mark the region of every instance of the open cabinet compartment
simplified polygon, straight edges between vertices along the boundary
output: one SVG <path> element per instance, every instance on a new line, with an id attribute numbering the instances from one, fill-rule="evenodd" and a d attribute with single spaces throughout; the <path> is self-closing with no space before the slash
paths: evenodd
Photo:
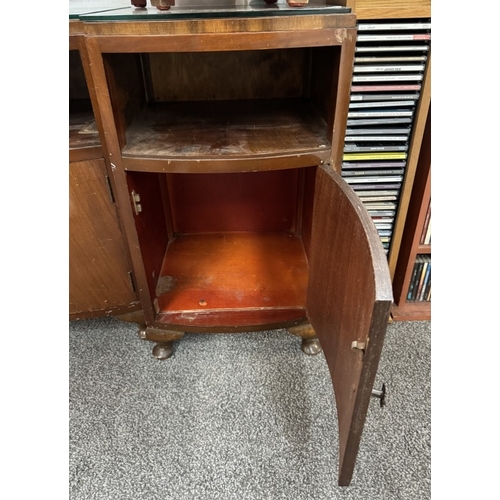
<path id="1" fill-rule="evenodd" d="M 90 96 L 81 57 L 80 49 L 74 48 L 69 51 L 69 150 L 90 150 L 100 148 L 101 145 L 99 133 L 94 115 Z"/>
<path id="2" fill-rule="evenodd" d="M 104 54 L 104 59 L 114 115 L 124 166 L 128 170 L 190 171 L 195 172 L 275 169 L 316 165 L 330 160 L 337 77 L 340 60 L 340 48 L 336 46 L 216 52 L 176 52 Z"/>
<path id="3" fill-rule="evenodd" d="M 271 324 L 295 323 L 306 318 L 306 295 L 308 280 L 308 264 L 316 167 L 259 172 L 202 174 L 163 174 L 128 171 L 127 178 L 130 190 L 139 201 L 140 209 L 135 218 L 150 293 L 154 301 L 157 322 L 189 328 L 214 328 L 219 331 L 265 327 Z"/>

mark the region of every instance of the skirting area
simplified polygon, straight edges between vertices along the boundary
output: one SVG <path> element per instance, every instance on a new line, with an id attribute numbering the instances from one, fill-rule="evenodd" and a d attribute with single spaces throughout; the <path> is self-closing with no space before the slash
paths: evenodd
<path id="1" fill-rule="evenodd" d="M 70 414 L 69 484 L 71 500 L 106 499 L 129 500 L 309 500 L 336 499 L 383 500 L 430 499 L 431 386 L 430 379 L 431 322 L 399 322 L 389 325 L 375 386 L 379 389 L 384 382 L 387 388 L 386 406 L 381 408 L 377 399 L 371 401 L 352 485 L 345 488 L 337 487 L 338 450 L 336 413 L 331 382 L 323 354 L 310 357 L 300 351 L 300 340 L 283 330 L 243 334 L 188 334 L 176 344 L 173 356 L 165 361 L 158 361 L 151 356 L 152 343 L 138 339 L 136 325 L 106 318 L 69 322 Z"/>

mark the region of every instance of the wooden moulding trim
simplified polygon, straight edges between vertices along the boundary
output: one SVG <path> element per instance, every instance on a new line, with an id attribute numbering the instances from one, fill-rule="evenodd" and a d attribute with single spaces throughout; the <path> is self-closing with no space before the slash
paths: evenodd
<path id="1" fill-rule="evenodd" d="M 311 15 L 259 18 L 179 20 L 142 21 L 85 22 L 83 28 L 88 35 L 149 35 L 194 34 L 223 32 L 228 33 L 305 30 L 321 30 L 329 28 L 351 28 L 356 26 L 356 16 L 352 14 L 333 14 L 316 16 Z"/>
<path id="2" fill-rule="evenodd" d="M 263 171 L 316 166 L 327 162 L 330 154 L 330 149 L 323 152 L 295 154 L 291 155 L 282 155 L 270 157 L 236 158 L 208 158 L 192 159 L 180 158 L 158 159 L 143 159 L 122 157 L 123 166 L 125 170 L 130 171 L 177 173 L 218 173 Z"/>
<path id="3" fill-rule="evenodd" d="M 259 331 L 292 327 L 307 320 L 305 308 L 297 307 L 289 308 L 254 308 L 213 311 L 193 311 L 160 313 L 156 316 L 155 325 L 162 328 L 200 333 L 230 333 Z"/>
<path id="4" fill-rule="evenodd" d="M 100 50 L 105 53 L 167 52 L 196 52 L 219 51 L 258 50 L 274 48 L 286 48 L 328 46 L 337 46 L 342 44 L 347 35 L 347 29 L 327 29 L 323 30 L 286 31 L 272 32 L 244 32 L 235 34 L 231 33 L 205 33 L 194 36 L 190 34 L 158 35 L 148 35 L 98 36 Z"/>
<path id="5" fill-rule="evenodd" d="M 71 45 L 73 36 L 82 35 L 83 35 L 85 31 L 85 28 L 84 23 L 78 20 L 70 20 L 69 24 L 70 46 L 70 50 L 72 49 Z M 76 48 L 78 47 L 73 47 Z"/>
<path id="6" fill-rule="evenodd" d="M 136 311 L 140 310 L 142 306 L 141 306 L 140 302 L 134 302 L 124 306 L 119 306 L 102 310 L 82 311 L 77 312 L 73 311 L 69 313 L 69 321 L 94 318 L 108 316 L 112 316 L 130 313 Z"/>

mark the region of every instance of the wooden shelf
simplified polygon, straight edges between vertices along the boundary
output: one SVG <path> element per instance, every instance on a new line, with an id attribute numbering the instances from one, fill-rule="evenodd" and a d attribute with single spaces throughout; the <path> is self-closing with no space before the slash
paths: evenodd
<path id="1" fill-rule="evenodd" d="M 99 134 L 92 112 L 85 111 L 82 112 L 70 114 L 69 125 L 69 149 L 75 149 L 101 146 Z"/>
<path id="2" fill-rule="evenodd" d="M 391 313 L 393 321 L 421 321 L 430 320 L 431 312 L 430 313 L 431 305 L 431 301 L 416 301 L 414 302 L 408 301 L 401 307 L 394 305 L 391 309 Z"/>
<path id="3" fill-rule="evenodd" d="M 254 169 L 265 170 L 316 165 L 328 161 L 331 153 L 331 146 L 327 138 L 327 125 L 315 110 L 309 101 L 300 99 L 251 100 L 156 103 L 147 107 L 134 121 L 126 132 L 127 143 L 123 150 L 124 165 L 127 170 L 177 172 L 175 171 L 205 172 L 209 163 L 215 163 L 214 171 L 246 171 Z"/>
<path id="4" fill-rule="evenodd" d="M 431 245 L 428 244 L 424 245 L 422 244 L 417 247 L 417 254 L 431 254 Z"/>
<path id="5" fill-rule="evenodd" d="M 95 159 L 102 157 L 102 151 L 100 137 L 92 111 L 84 110 L 85 111 L 70 112 L 69 119 L 69 141 L 70 161 L 75 161 Z"/>
<path id="6" fill-rule="evenodd" d="M 195 234 L 179 236 L 169 243 L 157 288 L 157 313 L 156 321 L 191 327 L 258 325 L 272 317 L 277 321 L 296 320 L 305 317 L 306 294 L 308 278 L 308 265 L 301 239 L 291 234 L 282 232 L 258 232 L 254 233 L 229 233 Z"/>

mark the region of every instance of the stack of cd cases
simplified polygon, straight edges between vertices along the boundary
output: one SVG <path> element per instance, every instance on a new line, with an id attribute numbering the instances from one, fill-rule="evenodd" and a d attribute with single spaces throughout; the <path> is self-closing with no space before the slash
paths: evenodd
<path id="1" fill-rule="evenodd" d="M 394 222 L 407 163 L 407 158 L 415 114 L 419 99 L 430 46 L 430 19 L 412 19 L 408 20 L 395 20 L 359 21 L 349 108 L 342 166 L 342 176 L 359 196 L 374 221 L 386 253 L 389 252 Z"/>

